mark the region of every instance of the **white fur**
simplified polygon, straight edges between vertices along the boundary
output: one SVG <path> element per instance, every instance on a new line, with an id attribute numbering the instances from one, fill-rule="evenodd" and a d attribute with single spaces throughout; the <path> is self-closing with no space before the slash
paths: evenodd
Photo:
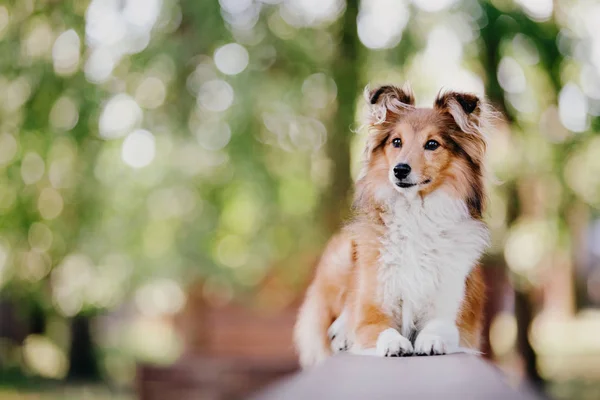
<path id="1" fill-rule="evenodd" d="M 418 335 L 416 339 L 414 349 L 416 354 L 424 354 L 428 355 L 435 354 L 445 354 L 459 348 L 459 332 L 454 322 L 440 319 L 435 319 L 428 322 Z"/>
<path id="2" fill-rule="evenodd" d="M 382 239 L 381 261 L 378 273 L 379 289 L 379 299 L 384 311 L 393 317 L 402 335 L 408 339 L 420 331 L 415 344 L 418 350 L 433 350 L 437 353 L 455 352 L 458 348 L 458 338 L 455 323 L 459 308 L 464 296 L 465 280 L 488 244 L 489 236 L 485 223 L 472 219 L 464 201 L 452 197 L 442 190 L 438 190 L 422 199 L 416 195 L 416 188 L 403 189 L 403 194 L 381 192 L 380 196 L 387 195 L 390 207 L 383 217 L 388 231 Z"/>
<path id="3" fill-rule="evenodd" d="M 335 353 L 341 352 L 347 350 L 350 346 L 350 342 L 347 335 L 347 323 L 348 313 L 345 309 L 340 315 L 331 325 L 328 330 L 328 337 L 331 342 L 331 350 Z"/>
<path id="4" fill-rule="evenodd" d="M 376 353 L 378 356 L 387 357 L 394 356 L 409 355 L 413 353 L 413 347 L 410 341 L 399 333 L 396 329 L 388 328 L 379 334 L 376 344 Z"/>

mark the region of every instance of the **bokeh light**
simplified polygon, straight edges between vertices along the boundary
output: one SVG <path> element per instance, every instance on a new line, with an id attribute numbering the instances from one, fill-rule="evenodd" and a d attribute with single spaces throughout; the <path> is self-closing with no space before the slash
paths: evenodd
<path id="1" fill-rule="evenodd" d="M 128 135 L 123 142 L 121 154 L 123 161 L 128 165 L 134 168 L 141 168 L 147 166 L 153 161 L 156 152 L 156 148 L 154 136 L 148 130 L 136 130 Z"/>
<path id="2" fill-rule="evenodd" d="M 125 94 L 119 94 L 110 99 L 106 104 L 100 116 L 99 125 L 99 130 L 100 134 L 103 138 L 110 139 L 121 137 L 127 134 L 141 122 L 142 112 L 139 106 L 133 98 Z"/>
<path id="3" fill-rule="evenodd" d="M 67 371 L 67 360 L 63 351 L 55 344 L 43 336 L 37 335 L 30 335 L 25 340 L 23 346 L 24 361 L 31 370 L 43 377 L 56 379 L 65 377 Z"/>
<path id="4" fill-rule="evenodd" d="M 21 165 L 21 176 L 25 184 L 32 184 L 37 182 L 43 177 L 45 170 L 45 165 L 44 161 L 40 155 L 34 152 L 27 152 L 23 158 Z"/>
<path id="5" fill-rule="evenodd" d="M 236 75 L 242 72 L 247 67 L 249 60 L 249 56 L 247 50 L 242 46 L 236 43 L 230 43 L 217 49 L 214 54 L 214 61 L 217 68 L 226 75 Z"/>
<path id="6" fill-rule="evenodd" d="M 408 21 L 410 16 L 408 8 L 403 0 L 375 0 L 367 2 L 361 2 L 361 9 L 357 20 L 358 28 L 358 34 L 361 41 L 366 47 L 374 49 L 380 49 L 393 47 L 398 44 L 401 38 L 402 32 Z"/>
<path id="7" fill-rule="evenodd" d="M 77 32 L 71 29 L 64 32 L 58 36 L 53 46 L 52 53 L 54 68 L 55 72 L 60 75 L 69 75 L 74 73 L 78 69 L 80 58 L 80 50 L 81 42 Z"/>
<path id="8" fill-rule="evenodd" d="M 230 84 L 223 80 L 215 79 L 204 83 L 200 86 L 198 96 L 198 104 L 205 109 L 212 111 L 218 112 L 227 110 L 232 104 L 234 100 L 234 91 Z"/>

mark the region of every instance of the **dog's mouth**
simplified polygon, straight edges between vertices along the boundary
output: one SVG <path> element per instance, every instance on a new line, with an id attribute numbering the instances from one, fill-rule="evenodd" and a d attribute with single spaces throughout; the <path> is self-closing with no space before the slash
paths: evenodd
<path id="1" fill-rule="evenodd" d="M 408 188 L 419 185 L 420 186 L 425 185 L 431 182 L 431 179 L 427 179 L 419 183 L 417 182 L 412 183 L 410 182 L 406 182 L 398 181 L 397 180 L 396 185 L 402 188 Z"/>

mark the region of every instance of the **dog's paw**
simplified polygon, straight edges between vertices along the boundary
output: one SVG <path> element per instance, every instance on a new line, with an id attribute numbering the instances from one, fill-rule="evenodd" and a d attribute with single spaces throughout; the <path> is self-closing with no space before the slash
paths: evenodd
<path id="1" fill-rule="evenodd" d="M 415 343 L 415 354 L 420 355 L 440 355 L 449 353 L 456 350 L 459 345 L 459 331 L 455 324 L 441 319 L 436 319 L 429 322 L 417 336 Z"/>
<path id="2" fill-rule="evenodd" d="M 419 356 L 432 355 L 439 355 L 446 354 L 448 350 L 448 346 L 447 345 L 442 337 L 438 335 L 425 333 L 421 333 L 417 338 L 415 342 L 414 350 L 415 354 Z"/>
<path id="3" fill-rule="evenodd" d="M 351 344 L 346 334 L 346 330 L 345 321 L 346 320 L 345 313 L 342 313 L 331 325 L 328 330 L 327 334 L 330 341 L 331 350 L 335 353 L 346 351 L 350 348 Z"/>
<path id="4" fill-rule="evenodd" d="M 351 345 L 348 339 L 345 335 L 344 333 L 341 333 L 331 338 L 331 350 L 335 353 L 343 352 L 348 351 Z"/>
<path id="5" fill-rule="evenodd" d="M 413 347 L 410 341 L 399 333 L 396 329 L 388 328 L 379 334 L 376 345 L 376 354 L 385 357 L 401 357 L 413 355 Z"/>

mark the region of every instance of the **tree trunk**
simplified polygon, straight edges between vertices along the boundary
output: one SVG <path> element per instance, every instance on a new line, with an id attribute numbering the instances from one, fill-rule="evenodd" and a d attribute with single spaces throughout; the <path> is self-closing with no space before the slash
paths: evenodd
<path id="1" fill-rule="evenodd" d="M 507 286 L 506 268 L 502 260 L 495 259 L 487 261 L 486 266 L 483 270 L 487 289 L 486 298 L 486 302 L 484 310 L 484 322 L 482 335 L 483 341 L 481 350 L 484 357 L 493 360 L 495 356 L 492 349 L 490 339 L 490 329 L 492 321 L 502 309 L 506 292 Z"/>
<path id="2" fill-rule="evenodd" d="M 29 328 L 29 333 L 34 334 L 44 334 L 45 330 L 46 320 L 46 316 L 43 309 L 35 301 L 31 307 L 30 315 Z"/>
<path id="3" fill-rule="evenodd" d="M 539 389 L 543 389 L 544 381 L 537 369 L 537 356 L 529 340 L 528 334 L 533 318 L 533 310 L 528 293 L 519 290 L 515 290 L 515 314 L 517 322 L 517 346 L 523 360 L 527 379 Z"/>
<path id="4" fill-rule="evenodd" d="M 330 234 L 338 229 L 341 222 L 348 211 L 350 190 L 352 185 L 350 170 L 350 146 L 354 121 L 356 97 L 359 91 L 358 54 L 359 47 L 356 22 L 358 11 L 358 0 L 349 0 L 343 17 L 341 39 L 338 56 L 334 64 L 334 77 L 337 87 L 338 109 L 328 136 L 327 153 L 332 162 L 331 186 L 325 195 L 323 201 L 323 213 L 326 227 Z"/>
<path id="5" fill-rule="evenodd" d="M 91 334 L 90 323 L 89 317 L 83 316 L 75 316 L 71 322 L 71 337 L 70 362 L 68 376 L 67 378 L 72 381 L 94 381 L 99 379 L 99 370 Z"/>

